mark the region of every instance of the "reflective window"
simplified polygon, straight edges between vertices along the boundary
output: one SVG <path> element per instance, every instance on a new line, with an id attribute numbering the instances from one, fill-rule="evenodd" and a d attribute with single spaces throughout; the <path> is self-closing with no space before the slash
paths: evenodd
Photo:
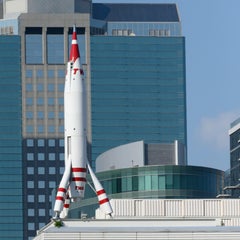
<path id="1" fill-rule="evenodd" d="M 34 216 L 34 209 L 28 209 L 28 216 Z"/>
<path id="2" fill-rule="evenodd" d="M 45 182 L 43 181 L 38 181 L 38 188 L 45 188 Z"/>
<path id="3" fill-rule="evenodd" d="M 64 117 L 64 112 L 61 111 L 61 113 L 60 111 L 58 115 L 59 119 L 63 119 Z"/>
<path id="4" fill-rule="evenodd" d="M 55 153 L 49 153 L 49 160 L 54 161 L 55 159 Z"/>
<path id="5" fill-rule="evenodd" d="M 28 202 L 34 202 L 34 195 L 28 195 Z"/>
<path id="6" fill-rule="evenodd" d="M 28 230 L 35 230 L 35 223 L 28 223 Z"/>
<path id="7" fill-rule="evenodd" d="M 44 139 L 38 139 L 38 147 L 43 147 L 44 145 Z"/>
<path id="8" fill-rule="evenodd" d="M 27 111 L 26 114 L 26 118 L 28 119 L 32 119 L 33 117 L 33 112 L 29 111 Z"/>
<path id="9" fill-rule="evenodd" d="M 58 84 L 58 90 L 59 92 L 63 92 L 64 90 L 64 84 Z"/>
<path id="10" fill-rule="evenodd" d="M 64 103 L 64 98 L 60 97 L 62 98 L 58 98 L 58 104 L 63 105 Z"/>
<path id="11" fill-rule="evenodd" d="M 48 84 L 48 90 L 49 92 L 53 92 L 54 90 L 54 86 L 55 88 L 54 84 Z"/>
<path id="12" fill-rule="evenodd" d="M 55 131 L 55 126 L 54 125 L 50 125 L 49 127 L 48 125 L 48 132 L 50 133 L 54 133 Z"/>
<path id="13" fill-rule="evenodd" d="M 44 102 L 42 97 L 38 97 L 37 100 L 37 105 L 43 105 Z"/>
<path id="14" fill-rule="evenodd" d="M 59 143 L 60 147 L 64 147 L 64 139 L 60 139 Z"/>
<path id="15" fill-rule="evenodd" d="M 50 98 L 52 97 L 48 98 L 48 105 L 54 105 L 54 98 Z"/>
<path id="16" fill-rule="evenodd" d="M 37 114 L 37 118 L 39 119 L 43 119 L 44 117 L 44 112 L 42 111 L 38 111 Z"/>
<path id="17" fill-rule="evenodd" d="M 29 97 L 27 98 L 26 99 L 26 104 L 31 106 L 32 104 L 33 106 L 33 99 Z"/>
<path id="18" fill-rule="evenodd" d="M 45 214 L 46 210 L 44 209 L 38 209 L 38 215 L 41 216 L 45 216 L 46 212 Z"/>
<path id="19" fill-rule="evenodd" d="M 38 160 L 41 161 L 45 160 L 45 158 L 44 153 L 38 153 Z"/>
<path id="20" fill-rule="evenodd" d="M 61 133 L 65 132 L 64 131 L 64 126 L 62 125 L 60 125 L 58 131 Z"/>
<path id="21" fill-rule="evenodd" d="M 45 202 L 45 195 L 39 195 L 38 198 L 38 202 Z"/>
<path id="22" fill-rule="evenodd" d="M 33 139 L 27 139 L 27 147 L 31 147 L 35 144 L 34 143 Z"/>
<path id="23" fill-rule="evenodd" d="M 41 174 L 45 174 L 45 168 L 43 167 L 38 167 L 38 174 L 43 175 Z"/>
<path id="24" fill-rule="evenodd" d="M 48 111 L 48 117 L 49 119 L 53 119 L 55 115 L 54 116 L 54 112 L 50 111 L 49 113 Z"/>
<path id="25" fill-rule="evenodd" d="M 44 131 L 44 126 L 42 125 L 38 125 L 37 127 L 38 133 L 43 133 Z"/>
<path id="26" fill-rule="evenodd" d="M 28 70 L 30 69 L 26 70 L 26 74 L 25 72 L 26 75 L 26 78 L 32 78 L 33 75 L 32 70 Z"/>
<path id="27" fill-rule="evenodd" d="M 64 167 L 60 167 L 59 172 L 61 174 L 63 174 L 65 169 Z"/>
<path id="28" fill-rule="evenodd" d="M 43 70 L 39 69 L 36 71 L 36 77 L 39 78 L 43 78 L 44 75 Z"/>
<path id="29" fill-rule="evenodd" d="M 54 70 L 48 70 L 48 78 L 54 78 Z"/>
<path id="30" fill-rule="evenodd" d="M 60 153 L 59 156 L 60 161 L 64 161 L 64 153 Z"/>
<path id="31" fill-rule="evenodd" d="M 55 139 L 49 139 L 48 142 L 48 146 L 51 147 L 55 147 Z"/>
<path id="32" fill-rule="evenodd" d="M 44 89 L 44 87 L 42 83 L 38 83 L 37 86 L 37 91 L 43 91 Z"/>
<path id="33" fill-rule="evenodd" d="M 47 58 L 48 64 L 64 64 L 64 43 L 63 28 L 48 28 L 47 31 Z"/>
<path id="34" fill-rule="evenodd" d="M 49 184 L 49 188 L 55 188 L 56 187 L 56 183 L 54 181 L 50 181 Z"/>
<path id="35" fill-rule="evenodd" d="M 39 216 L 45 216 L 45 209 L 39 209 Z"/>
<path id="36" fill-rule="evenodd" d="M 59 69 L 58 72 L 58 77 L 61 78 L 65 78 L 65 70 Z"/>
<path id="37" fill-rule="evenodd" d="M 26 91 L 33 91 L 33 85 L 31 84 L 26 84 Z"/>
<path id="38" fill-rule="evenodd" d="M 39 228 L 37 229 L 40 229 L 46 225 L 46 223 L 42 222 L 39 223 Z M 44 216 L 45 216 L 45 215 L 44 214 Z"/>
<path id="39" fill-rule="evenodd" d="M 27 174 L 34 174 L 34 168 L 32 167 L 28 167 L 27 170 Z"/>
<path id="40" fill-rule="evenodd" d="M 43 64 L 43 49 L 42 32 L 42 28 L 37 27 L 35 28 L 33 27 L 29 28 L 27 27 L 25 32 L 26 36 L 25 34 L 26 55 L 26 64 Z"/>
<path id="41" fill-rule="evenodd" d="M 33 126 L 31 125 L 27 125 L 26 129 L 27 133 L 33 133 Z"/>
<path id="42" fill-rule="evenodd" d="M 34 182 L 32 181 L 28 181 L 27 184 L 27 188 L 34 188 Z"/>
<path id="43" fill-rule="evenodd" d="M 33 161 L 34 159 L 34 154 L 32 153 L 27 153 L 27 160 L 29 161 Z"/>
<path id="44" fill-rule="evenodd" d="M 55 167 L 49 167 L 49 174 L 56 174 L 56 170 Z"/>

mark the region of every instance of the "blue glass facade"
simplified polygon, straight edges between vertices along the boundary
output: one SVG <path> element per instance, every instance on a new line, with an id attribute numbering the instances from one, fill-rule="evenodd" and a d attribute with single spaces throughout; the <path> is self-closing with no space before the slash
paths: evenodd
<path id="1" fill-rule="evenodd" d="M 22 142 L 21 131 L 21 58 L 20 36 L 0 36 L 0 133 L 1 131 L 0 138 L 0 236 L 1 240 L 23 239 L 23 196 L 22 189 L 23 191 L 22 172 L 22 150 L 21 146 Z"/>
<path id="2" fill-rule="evenodd" d="M 143 140 L 147 143 L 171 143 L 175 140 L 178 140 L 186 146 L 187 142 L 186 127 L 186 99 L 185 66 L 185 37 L 115 37 L 91 36 L 91 78 L 92 100 L 92 159 L 95 160 L 98 155 L 113 147 L 139 140 Z"/>
<path id="3" fill-rule="evenodd" d="M 232 189 L 230 188 L 231 193 L 230 191 L 232 197 L 237 198 L 239 198 L 240 194 L 239 184 L 240 174 L 240 118 L 237 118 L 231 125 L 231 129 L 229 130 L 230 140 L 230 180 L 227 186 L 232 186 Z"/>

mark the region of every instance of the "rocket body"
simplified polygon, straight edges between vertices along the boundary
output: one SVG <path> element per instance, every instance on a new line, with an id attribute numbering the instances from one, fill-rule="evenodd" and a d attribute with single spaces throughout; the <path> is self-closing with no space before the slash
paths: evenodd
<path id="1" fill-rule="evenodd" d="M 86 148 L 87 150 L 86 141 L 86 129 L 85 118 L 86 114 L 85 99 L 85 85 L 80 66 L 80 57 L 70 59 L 68 63 L 67 70 L 64 93 L 64 115 L 65 137 L 65 162 L 71 161 L 71 171 L 70 190 L 69 194 L 70 198 L 83 198 L 85 189 L 86 179 L 86 173 L 87 157 Z M 72 43 L 72 47 L 75 47 Z"/>
<path id="2" fill-rule="evenodd" d="M 56 214 L 55 218 L 61 217 L 62 218 L 66 217 L 69 207 L 70 202 L 84 197 L 86 181 L 87 167 L 93 180 L 94 186 L 98 186 L 102 189 L 101 185 L 88 164 L 87 153 L 86 115 L 86 96 L 85 83 L 83 75 L 83 70 L 81 69 L 79 49 L 78 48 L 76 28 L 73 28 L 72 42 L 69 60 L 67 64 L 64 93 L 64 122 L 65 166 L 65 170 L 57 192 L 54 209 Z M 112 212 L 111 206 L 106 195 L 103 205 L 107 209 L 106 214 L 111 214 Z M 97 187 L 96 194 L 99 195 L 99 187 Z"/>

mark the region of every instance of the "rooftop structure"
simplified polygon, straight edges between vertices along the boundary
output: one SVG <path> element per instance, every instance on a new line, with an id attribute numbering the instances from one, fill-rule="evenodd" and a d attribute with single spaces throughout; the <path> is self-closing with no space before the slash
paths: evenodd
<path id="1" fill-rule="evenodd" d="M 185 149 L 184 145 L 178 142 L 179 141 L 174 141 L 174 143 L 157 143 L 147 144 L 142 141 L 139 141 L 131 143 L 122 145 L 109 150 L 99 155 L 96 160 L 96 172 L 100 172 L 105 171 L 117 169 L 136 167 L 142 167 L 146 165 L 186 165 Z"/>
<path id="2" fill-rule="evenodd" d="M 131 199 L 118 199 L 111 202 L 114 210 L 114 214 L 112 219 L 106 219 L 97 209 L 96 214 L 96 219 L 89 219 L 85 216 L 79 220 L 67 220 L 62 222 L 62 226 L 57 228 L 54 222 L 50 222 L 47 226 L 40 230 L 34 240 L 61 239 L 71 240 L 88 239 L 140 239 L 166 239 L 173 240 L 187 239 L 191 240 L 196 239 L 203 239 L 210 240 L 214 239 L 223 240 L 232 240 L 239 239 L 240 235 L 240 220 L 239 215 L 240 203 L 240 199 L 207 199 L 195 200 L 191 199 L 187 200 L 173 199 L 157 200 Z"/>

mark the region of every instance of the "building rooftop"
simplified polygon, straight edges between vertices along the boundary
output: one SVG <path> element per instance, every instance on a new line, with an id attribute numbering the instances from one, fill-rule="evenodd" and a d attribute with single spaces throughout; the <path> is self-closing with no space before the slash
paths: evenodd
<path id="1" fill-rule="evenodd" d="M 96 212 L 96 219 L 91 219 L 85 216 L 80 219 L 63 220 L 59 222 L 61 226 L 56 227 L 54 220 L 40 230 L 34 240 L 55 239 L 72 239 L 70 240 L 91 239 L 154 239 L 158 240 L 161 239 L 177 240 L 184 239 L 204 239 L 208 240 L 213 239 L 229 240 L 234 239 L 239 239 L 240 235 L 240 220 L 238 212 L 240 204 L 240 199 L 166 199 L 162 200 L 158 199 L 112 199 L 111 201 L 114 211 L 113 218 L 100 213 L 99 208 Z"/>
<path id="2" fill-rule="evenodd" d="M 176 4 L 119 4 L 110 4 L 94 3 L 92 7 L 92 17 L 95 19 L 108 21 L 113 22 L 123 22 L 121 21 L 128 22 L 180 22 L 179 17 L 177 9 Z"/>

